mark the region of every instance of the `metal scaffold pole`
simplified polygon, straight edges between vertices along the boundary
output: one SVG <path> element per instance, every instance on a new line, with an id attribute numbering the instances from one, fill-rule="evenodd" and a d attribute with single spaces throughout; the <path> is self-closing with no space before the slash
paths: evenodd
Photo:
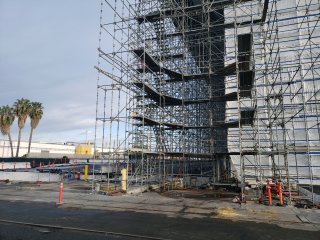
<path id="1" fill-rule="evenodd" d="M 119 167 L 112 180 L 116 185 L 121 168 L 127 168 L 128 191 L 137 187 L 142 191 L 156 185 L 164 189 L 175 188 L 186 188 L 199 183 L 212 183 L 216 184 L 240 182 L 243 194 L 247 185 L 266 186 L 267 180 L 280 181 L 285 193 L 295 191 L 299 185 L 310 190 L 312 196 L 314 184 L 320 185 L 320 148 L 319 57 L 320 51 L 319 0 L 290 1 L 286 0 L 240 1 L 138 0 L 118 0 L 113 2 L 102 1 L 100 42 L 98 50 L 99 58 L 96 68 L 99 73 L 97 92 L 96 142 L 106 152 L 104 160 L 112 167 L 117 161 Z"/>

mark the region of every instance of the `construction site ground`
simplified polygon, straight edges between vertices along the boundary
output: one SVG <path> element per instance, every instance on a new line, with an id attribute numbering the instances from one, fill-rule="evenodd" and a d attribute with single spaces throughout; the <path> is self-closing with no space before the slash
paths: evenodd
<path id="1" fill-rule="evenodd" d="M 90 183 L 79 181 L 64 183 L 63 204 L 58 205 L 59 183 L 36 184 L 32 183 L 0 183 L 0 239 L 60 239 L 68 239 L 76 237 L 78 239 L 227 239 L 319 239 L 320 233 L 320 209 L 302 209 L 289 206 L 284 207 L 260 205 L 250 201 L 241 205 L 232 202 L 232 194 L 224 196 L 211 190 L 182 190 L 168 191 L 163 193 L 149 192 L 138 194 L 123 194 L 119 193 L 112 196 L 102 194 L 92 193 Z"/>

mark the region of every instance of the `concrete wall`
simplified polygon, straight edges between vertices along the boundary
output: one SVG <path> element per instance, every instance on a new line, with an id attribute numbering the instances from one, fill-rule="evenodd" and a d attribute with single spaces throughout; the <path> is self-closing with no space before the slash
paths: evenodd
<path id="1" fill-rule="evenodd" d="M 0 180 L 4 180 L 15 181 L 36 182 L 38 181 L 47 182 L 56 182 L 60 181 L 60 175 L 58 174 L 47 173 L 31 172 L 0 172 Z"/>

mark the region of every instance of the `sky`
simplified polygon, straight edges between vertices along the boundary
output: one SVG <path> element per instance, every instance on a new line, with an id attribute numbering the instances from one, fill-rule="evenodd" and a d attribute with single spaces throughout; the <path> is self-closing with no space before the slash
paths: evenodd
<path id="1" fill-rule="evenodd" d="M 42 103 L 44 107 L 44 115 L 33 135 L 33 141 L 52 142 L 65 142 L 69 141 L 84 142 L 87 136 L 88 140 L 94 139 L 97 73 L 94 67 L 97 63 L 97 51 L 99 34 L 100 0 L 0 0 L 0 105 L 13 105 L 17 99 L 24 98 Z M 22 140 L 28 140 L 30 127 L 30 121 L 28 120 L 22 134 Z M 16 120 L 12 127 L 12 138 L 16 141 L 18 129 Z M 4 139 L 4 136 L 0 135 L 0 139 Z M 86 137 L 85 131 L 89 132 Z"/>

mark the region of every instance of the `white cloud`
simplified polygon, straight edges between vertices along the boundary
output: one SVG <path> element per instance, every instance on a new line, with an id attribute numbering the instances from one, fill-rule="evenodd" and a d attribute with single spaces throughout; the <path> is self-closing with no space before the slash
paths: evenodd
<path id="1" fill-rule="evenodd" d="M 28 1 L 0 1 L 0 61 L 1 83 L 0 105 L 12 104 L 18 99 L 22 97 L 35 101 L 43 102 L 44 109 L 44 116 L 34 134 L 34 138 L 45 141 L 56 140 L 64 141 L 84 137 L 79 134 L 85 129 L 94 129 L 95 120 L 96 86 L 96 78 L 97 74 L 93 67 L 98 59 L 96 50 L 98 42 L 99 14 L 100 1 L 80 1 L 75 0 L 65 1 L 44 1 L 30 0 Z M 23 139 L 27 139 L 29 134 L 29 120 L 23 132 Z M 12 128 L 13 138 L 17 133 L 17 121 Z"/>

